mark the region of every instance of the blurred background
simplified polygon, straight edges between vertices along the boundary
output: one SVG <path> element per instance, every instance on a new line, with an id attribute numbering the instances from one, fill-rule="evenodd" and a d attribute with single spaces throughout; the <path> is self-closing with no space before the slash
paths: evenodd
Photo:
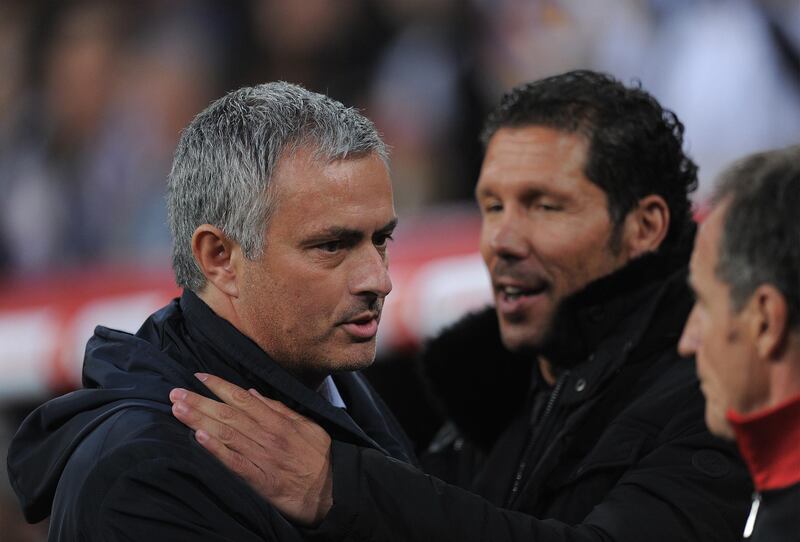
<path id="1" fill-rule="evenodd" d="M 143 0 L 1 0 L 0 11 L 0 381 L 0 456 L 23 416 L 43 400 L 78 386 L 83 347 L 96 323 L 133 331 L 149 313 L 177 294 L 169 264 L 170 242 L 163 199 L 165 180 L 180 130 L 210 101 L 237 87 L 278 79 L 299 83 L 363 110 L 374 121 L 392 148 L 392 169 L 400 226 L 391 253 L 394 290 L 386 305 L 379 345 L 379 358 L 370 375 L 422 446 L 439 421 L 419 418 L 422 407 L 404 399 L 415 384 L 408 366 L 421 341 L 467 310 L 489 302 L 488 281 L 477 255 L 478 219 L 470 199 L 482 156 L 477 137 L 484 116 L 504 91 L 521 82 L 576 68 L 603 69 L 627 83 L 637 80 L 685 122 L 688 150 L 700 166 L 701 185 L 695 200 L 701 205 L 722 165 L 745 153 L 800 142 L 800 2 L 789 0 Z M 4 541 L 44 540 L 47 525 L 25 526 L 2 468 L 0 472 L 0 532 Z"/>

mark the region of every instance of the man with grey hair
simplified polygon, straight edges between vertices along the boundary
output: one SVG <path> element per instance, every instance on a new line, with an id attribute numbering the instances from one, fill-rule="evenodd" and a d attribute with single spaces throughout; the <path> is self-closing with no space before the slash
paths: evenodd
<path id="1" fill-rule="evenodd" d="M 83 376 L 84 389 L 46 403 L 23 422 L 8 455 L 9 474 L 29 522 L 51 517 L 49 540 L 300 540 L 300 531 L 203 448 L 207 441 L 201 431 L 196 435 L 172 416 L 169 396 L 193 391 L 213 397 L 201 383 L 212 372 L 260 397 L 268 396 L 315 420 L 337 440 L 373 449 L 404 462 L 413 461 L 413 452 L 400 427 L 363 378 L 354 371 L 373 363 L 382 304 L 391 289 L 387 265 L 387 246 L 396 223 L 386 149 L 369 119 L 329 98 L 283 82 L 236 90 L 215 102 L 195 118 L 182 135 L 169 178 L 168 209 L 174 240 L 173 267 L 183 295 L 151 316 L 134 335 L 99 327 L 87 347 Z M 330 477 L 311 481 L 317 488 L 330 487 Z"/>
<path id="2" fill-rule="evenodd" d="M 713 210 L 705 220 L 696 239 L 690 267 L 690 283 L 697 296 L 678 347 L 683 355 L 695 355 L 698 376 L 706 399 L 705 418 L 710 431 L 725 438 L 735 438 L 749 468 L 757 491 L 744 532 L 746 540 L 800 541 L 800 522 L 796 516 L 800 508 L 800 225 L 797 214 L 800 207 L 800 145 L 796 147 L 749 156 L 731 167 L 721 178 L 714 199 Z"/>

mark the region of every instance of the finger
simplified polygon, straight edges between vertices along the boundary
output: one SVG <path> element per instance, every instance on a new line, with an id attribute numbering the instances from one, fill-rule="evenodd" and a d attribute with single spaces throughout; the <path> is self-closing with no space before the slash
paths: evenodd
<path id="1" fill-rule="evenodd" d="M 199 444 L 202 446 L 221 462 L 224 466 L 242 478 L 252 487 L 263 488 L 270 483 L 270 478 L 265 475 L 258 465 L 239 452 L 230 448 L 221 441 L 213 436 L 201 430 L 196 432 L 195 437 Z"/>
<path id="2" fill-rule="evenodd" d="M 194 430 L 210 436 L 232 450 L 238 452 L 247 457 L 253 458 L 265 453 L 262 444 L 270 442 L 270 436 L 262 434 L 261 429 L 255 426 L 242 431 L 231 425 L 218 420 L 197 409 L 193 408 L 183 401 L 178 401 L 173 404 L 172 410 L 175 417 L 190 428 Z"/>
<path id="3" fill-rule="evenodd" d="M 174 388 L 169 395 L 170 399 L 173 403 L 180 401 L 210 417 L 222 423 L 229 425 L 246 434 L 251 434 L 257 427 L 273 427 L 275 431 L 285 430 L 286 418 L 250 396 L 250 404 L 245 408 L 234 406 L 207 398 L 203 396 L 181 388 Z"/>
<path id="4" fill-rule="evenodd" d="M 282 403 L 262 396 L 257 390 L 250 388 L 249 393 L 261 401 L 268 404 L 277 411 L 284 411 L 287 417 L 291 421 L 286 425 L 287 430 L 291 430 L 300 435 L 301 435 L 307 446 L 313 447 L 317 451 L 323 454 L 327 454 L 330 446 L 330 438 L 326 431 L 312 420 L 292 410 Z"/>
<path id="5" fill-rule="evenodd" d="M 248 393 L 276 412 L 283 415 L 289 419 L 293 420 L 306 419 L 304 416 L 298 413 L 279 401 L 266 397 L 261 394 L 254 388 L 249 388 Z"/>
<path id="6" fill-rule="evenodd" d="M 195 376 L 210 390 L 225 403 L 243 412 L 252 418 L 256 420 L 273 418 L 276 413 L 285 416 L 285 408 L 280 410 L 276 409 L 276 405 L 284 406 L 276 401 L 267 402 L 258 400 L 249 392 L 225 380 L 210 374 L 202 373 L 196 373 Z"/>
<path id="7" fill-rule="evenodd" d="M 219 423 L 227 425 L 245 434 L 249 434 L 258 427 L 257 422 L 244 413 L 224 403 L 218 402 L 181 388 L 176 388 L 171 391 L 169 396 L 174 405 L 180 403 L 183 408 L 191 409 L 192 411 L 212 419 Z M 173 409 L 174 412 L 180 412 L 180 410 Z"/>

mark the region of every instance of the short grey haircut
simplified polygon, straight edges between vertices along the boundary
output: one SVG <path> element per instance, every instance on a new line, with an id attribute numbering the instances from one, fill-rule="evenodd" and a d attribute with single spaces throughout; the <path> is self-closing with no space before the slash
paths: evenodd
<path id="1" fill-rule="evenodd" d="M 167 207 L 173 242 L 173 267 L 178 286 L 199 292 L 205 285 L 206 279 L 193 256 L 191 242 L 194 231 L 202 224 L 212 224 L 240 245 L 246 258 L 253 260 L 263 255 L 265 230 L 276 204 L 270 180 L 278 161 L 304 145 L 313 149 L 313 157 L 324 162 L 376 153 L 388 166 L 388 151 L 373 123 L 356 110 L 328 97 L 285 82 L 275 82 L 236 90 L 217 100 L 195 117 L 182 134 L 176 150 L 167 188 Z"/>
<path id="2" fill-rule="evenodd" d="M 800 145 L 787 148 L 751 155 L 734 164 L 720 176 L 713 199 L 714 205 L 727 204 L 718 256 L 716 275 L 731 287 L 731 297 L 734 309 L 738 312 L 761 284 L 771 284 L 781 292 L 787 302 L 789 326 L 797 327 L 800 314 Z"/>

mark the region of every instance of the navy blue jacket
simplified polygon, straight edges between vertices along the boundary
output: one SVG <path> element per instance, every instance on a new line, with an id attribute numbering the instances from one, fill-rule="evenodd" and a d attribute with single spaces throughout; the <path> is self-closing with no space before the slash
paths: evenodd
<path id="1" fill-rule="evenodd" d="M 214 374 L 245 388 L 253 387 L 266 396 L 275 398 L 319 423 L 337 441 L 371 449 L 404 462 L 414 462 L 412 446 L 385 406 L 359 373 L 343 373 L 333 378 L 347 405 L 347 412 L 334 406 L 279 367 L 258 346 L 212 312 L 209 307 L 191 292 L 152 315 L 135 335 L 98 327 L 86 348 L 82 389 L 45 403 L 24 420 L 10 448 L 8 458 L 9 476 L 28 520 L 35 523 L 51 515 L 50 541 L 183 540 L 301 540 L 299 531 L 198 444 L 192 431 L 173 418 L 168 394 L 173 387 L 183 387 L 213 397 L 193 375 L 196 371 Z"/>

